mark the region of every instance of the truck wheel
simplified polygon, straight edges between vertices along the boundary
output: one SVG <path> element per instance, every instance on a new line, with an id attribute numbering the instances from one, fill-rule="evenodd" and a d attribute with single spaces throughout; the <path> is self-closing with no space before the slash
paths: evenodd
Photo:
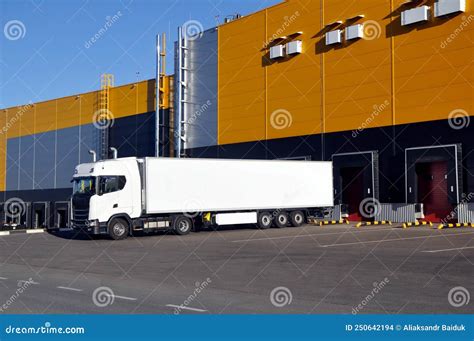
<path id="1" fill-rule="evenodd" d="M 288 224 L 288 216 L 287 212 L 283 211 L 279 211 L 275 217 L 275 223 L 276 227 L 281 228 L 286 227 Z"/>
<path id="2" fill-rule="evenodd" d="M 110 221 L 109 226 L 109 235 L 112 239 L 117 240 L 119 240 L 127 238 L 129 231 L 129 225 L 127 221 L 123 219 L 119 218 L 115 218 Z"/>
<path id="3" fill-rule="evenodd" d="M 174 231 L 179 235 L 184 235 L 189 234 L 192 228 L 192 223 L 191 219 L 185 216 L 178 216 L 174 221 Z"/>
<path id="4" fill-rule="evenodd" d="M 293 227 L 299 227 L 304 223 L 305 217 L 304 213 L 301 211 L 292 211 L 290 215 L 290 222 Z"/>
<path id="5" fill-rule="evenodd" d="M 271 227 L 272 223 L 272 215 L 268 212 L 262 212 L 258 214 L 257 224 L 260 229 L 267 229 Z"/>

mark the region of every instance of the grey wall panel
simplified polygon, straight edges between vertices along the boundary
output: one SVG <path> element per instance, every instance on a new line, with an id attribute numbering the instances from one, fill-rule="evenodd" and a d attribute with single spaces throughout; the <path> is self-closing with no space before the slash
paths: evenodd
<path id="1" fill-rule="evenodd" d="M 20 138 L 12 138 L 7 140 L 6 175 L 6 190 L 18 190 L 19 178 L 19 158 Z"/>
<path id="2" fill-rule="evenodd" d="M 92 123 L 88 125 L 82 125 L 80 128 L 80 138 L 81 136 L 80 143 L 79 158 L 79 163 L 85 163 L 92 162 L 92 157 L 88 151 L 93 150 L 98 151 L 97 140 L 98 139 L 97 134 L 97 127 L 96 129 Z"/>
<path id="3" fill-rule="evenodd" d="M 34 165 L 35 153 L 34 142 L 35 138 L 33 134 L 28 136 L 24 136 L 20 138 L 20 153 L 19 160 L 20 158 L 19 177 L 19 190 L 28 190 L 33 189 L 34 177 Z"/>
<path id="4" fill-rule="evenodd" d="M 34 189 L 49 189 L 54 188 L 55 178 L 55 143 L 56 135 L 54 131 L 36 134 L 35 149 L 35 162 L 34 166 L 35 170 L 35 184 Z"/>
<path id="5" fill-rule="evenodd" d="M 185 111 L 186 111 L 186 131 L 187 139 L 185 143 L 185 148 L 196 148 L 217 145 L 217 93 L 218 89 L 217 84 L 217 64 L 218 56 L 217 54 L 218 44 L 217 40 L 218 36 L 216 28 L 203 32 L 202 36 L 194 40 L 188 42 L 189 48 L 187 56 L 188 60 L 186 65 L 188 66 L 187 78 Z"/>
<path id="6" fill-rule="evenodd" d="M 57 131 L 56 161 L 56 188 L 64 188 L 72 186 L 70 182 L 74 173 L 75 166 L 79 165 L 79 127 L 75 127 L 62 129 Z"/>

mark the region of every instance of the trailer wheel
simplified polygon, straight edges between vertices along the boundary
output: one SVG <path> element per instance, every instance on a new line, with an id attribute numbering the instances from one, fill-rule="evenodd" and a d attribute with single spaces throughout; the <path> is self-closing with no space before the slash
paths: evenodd
<path id="1" fill-rule="evenodd" d="M 274 220 L 275 222 L 275 226 L 279 228 L 282 228 L 287 226 L 289 221 L 288 219 L 288 215 L 286 211 L 281 211 L 277 213 Z"/>
<path id="2" fill-rule="evenodd" d="M 192 229 L 193 224 L 192 223 L 191 219 L 185 216 L 178 216 L 174 221 L 173 228 L 174 226 L 174 231 L 179 235 L 184 235 L 189 234 Z"/>
<path id="3" fill-rule="evenodd" d="M 119 240 L 127 238 L 129 231 L 129 225 L 127 221 L 123 219 L 119 218 L 114 218 L 110 221 L 108 231 L 109 229 L 109 235 L 112 239 L 117 240 Z"/>
<path id="4" fill-rule="evenodd" d="M 299 227 L 304 223 L 305 217 L 304 213 L 301 211 L 292 211 L 290 215 L 290 222 L 293 227 Z"/>
<path id="5" fill-rule="evenodd" d="M 260 229 L 267 229 L 271 227 L 272 223 L 272 215 L 268 212 L 260 212 L 258 215 L 257 224 Z"/>

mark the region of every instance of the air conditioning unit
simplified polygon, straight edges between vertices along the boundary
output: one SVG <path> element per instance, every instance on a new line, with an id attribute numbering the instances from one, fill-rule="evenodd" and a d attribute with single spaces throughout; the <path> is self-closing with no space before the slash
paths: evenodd
<path id="1" fill-rule="evenodd" d="M 353 25 L 346 28 L 345 31 L 345 36 L 346 40 L 351 40 L 356 39 L 363 38 L 363 24 L 356 24 L 358 25 Z"/>
<path id="2" fill-rule="evenodd" d="M 298 40 L 296 41 L 288 42 L 286 45 L 286 53 L 289 55 L 298 54 L 302 53 L 302 41 Z"/>
<path id="3" fill-rule="evenodd" d="M 270 59 L 274 59 L 281 58 L 284 56 L 284 45 L 275 45 L 277 46 L 272 46 L 270 49 Z"/>
<path id="4" fill-rule="evenodd" d="M 333 31 L 327 32 L 325 36 L 326 40 L 326 45 L 338 44 L 342 42 L 342 31 L 340 30 L 335 30 Z"/>
<path id="5" fill-rule="evenodd" d="M 425 5 L 423 6 L 417 7 L 409 10 L 403 11 L 401 14 L 401 25 L 404 26 L 420 22 L 424 22 L 428 21 L 429 17 L 429 11 L 430 7 Z"/>
<path id="6" fill-rule="evenodd" d="M 434 5 L 434 16 L 437 17 L 459 12 L 465 12 L 466 10 L 466 0 L 438 0 Z"/>

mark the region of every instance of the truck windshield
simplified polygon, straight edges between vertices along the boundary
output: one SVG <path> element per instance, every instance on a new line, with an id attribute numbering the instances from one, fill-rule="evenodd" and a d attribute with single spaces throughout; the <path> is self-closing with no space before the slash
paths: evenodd
<path id="1" fill-rule="evenodd" d="M 84 178 L 77 178 L 73 180 L 73 194 L 95 194 L 96 192 L 96 178 L 94 177 L 88 177 Z"/>

